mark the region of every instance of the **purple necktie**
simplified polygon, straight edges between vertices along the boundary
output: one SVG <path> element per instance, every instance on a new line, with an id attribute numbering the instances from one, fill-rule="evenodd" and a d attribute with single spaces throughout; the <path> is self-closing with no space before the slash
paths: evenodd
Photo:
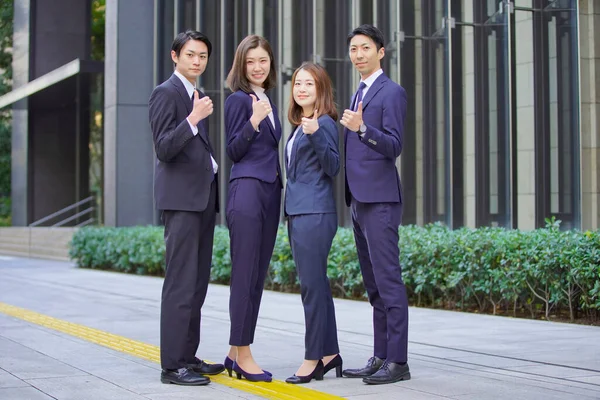
<path id="1" fill-rule="evenodd" d="M 352 109 L 354 111 L 356 111 L 358 107 L 359 102 L 362 101 L 363 95 L 363 91 L 364 89 L 367 85 L 363 82 L 361 81 L 358 88 L 357 92 L 355 96 L 355 100 Z"/>

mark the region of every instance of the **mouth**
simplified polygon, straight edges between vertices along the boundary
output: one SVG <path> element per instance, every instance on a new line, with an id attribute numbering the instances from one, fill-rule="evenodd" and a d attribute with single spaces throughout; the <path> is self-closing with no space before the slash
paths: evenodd
<path id="1" fill-rule="evenodd" d="M 308 98 L 308 96 L 304 95 L 299 95 L 295 97 L 299 98 L 298 99 L 302 100 Z"/>
<path id="2" fill-rule="evenodd" d="M 252 77 L 255 79 L 262 79 L 264 76 L 264 74 L 252 74 Z"/>
<path id="3" fill-rule="evenodd" d="M 361 67 L 366 65 L 368 63 L 364 62 L 359 62 L 355 64 L 357 67 Z"/>

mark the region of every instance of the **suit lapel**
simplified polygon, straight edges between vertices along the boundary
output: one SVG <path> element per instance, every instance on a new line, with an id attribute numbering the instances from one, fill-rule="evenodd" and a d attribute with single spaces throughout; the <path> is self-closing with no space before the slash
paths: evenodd
<path id="1" fill-rule="evenodd" d="M 294 135 L 295 137 L 292 147 L 290 163 L 291 167 L 292 165 L 293 172 L 293 176 L 297 175 L 296 174 L 296 156 L 298 149 L 299 143 L 301 139 L 304 135 L 302 128 L 300 127 Z"/>
<path id="2" fill-rule="evenodd" d="M 269 97 L 267 95 L 271 104 L 272 109 L 275 123 L 275 127 L 271 122 L 269 116 L 265 117 L 265 119 L 258 125 L 263 127 L 264 130 L 265 126 L 269 131 L 272 137 L 277 144 L 279 142 L 281 129 L 278 129 L 279 123 L 277 112 L 276 108 Z M 259 98 L 256 92 L 253 91 L 254 97 L 255 95 L 258 101 Z M 277 132 L 279 132 L 279 136 L 278 138 Z"/>
<path id="3" fill-rule="evenodd" d="M 192 109 L 192 103 L 191 96 L 189 96 L 185 87 L 181 80 L 174 74 L 170 78 L 171 83 L 176 87 L 177 92 L 180 96 L 185 106 L 188 116 Z M 204 121 L 200 121 L 197 125 L 198 131 L 198 135 L 205 143 L 209 148 L 212 154 L 211 146 L 208 139 L 208 133 L 206 132 L 205 125 Z M 199 91 L 199 98 L 206 96 L 202 92 Z"/>
<path id="4" fill-rule="evenodd" d="M 366 96 L 362 99 L 362 106 L 363 110 L 367 107 L 369 103 L 377 93 L 380 89 L 381 90 L 387 80 L 388 79 L 386 75 L 382 73 L 375 81 L 372 86 L 368 89 Z"/>
<path id="5" fill-rule="evenodd" d="M 191 113 L 192 109 L 192 104 L 191 97 L 189 97 L 186 90 L 184 85 L 178 77 L 174 74 L 173 74 L 170 79 L 171 83 L 176 87 L 177 92 L 180 96 L 185 106 L 186 110 L 188 114 Z"/>

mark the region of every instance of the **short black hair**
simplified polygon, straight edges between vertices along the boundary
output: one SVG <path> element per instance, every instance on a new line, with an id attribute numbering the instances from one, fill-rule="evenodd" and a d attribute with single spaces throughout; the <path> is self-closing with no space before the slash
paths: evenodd
<path id="1" fill-rule="evenodd" d="M 348 35 L 347 40 L 347 46 L 349 46 L 351 41 L 354 36 L 359 35 L 363 35 L 368 37 L 373 40 L 376 45 L 378 52 L 384 45 L 384 38 L 383 34 L 380 29 L 372 25 L 368 24 L 363 24 L 356 28 Z"/>
<path id="2" fill-rule="evenodd" d="M 171 50 L 175 52 L 178 58 L 180 55 L 180 53 L 184 45 L 190 40 L 197 40 L 202 42 L 206 44 L 208 53 L 208 57 L 209 59 L 212 51 L 212 45 L 210 41 L 207 36 L 202 33 L 198 31 L 191 30 L 187 30 L 187 31 L 179 33 L 175 38 L 172 44 Z"/>

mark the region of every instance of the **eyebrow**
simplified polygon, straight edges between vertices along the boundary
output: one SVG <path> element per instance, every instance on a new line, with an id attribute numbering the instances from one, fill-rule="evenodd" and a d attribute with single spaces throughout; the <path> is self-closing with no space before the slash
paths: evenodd
<path id="1" fill-rule="evenodd" d="M 360 46 L 371 45 L 369 42 L 365 42 L 361 44 L 351 44 L 350 47 L 356 47 Z"/>
<path id="2" fill-rule="evenodd" d="M 198 54 L 203 55 L 208 54 L 208 52 L 204 51 L 197 53 L 192 50 L 188 50 L 190 49 L 186 50 L 186 53 Z"/>

